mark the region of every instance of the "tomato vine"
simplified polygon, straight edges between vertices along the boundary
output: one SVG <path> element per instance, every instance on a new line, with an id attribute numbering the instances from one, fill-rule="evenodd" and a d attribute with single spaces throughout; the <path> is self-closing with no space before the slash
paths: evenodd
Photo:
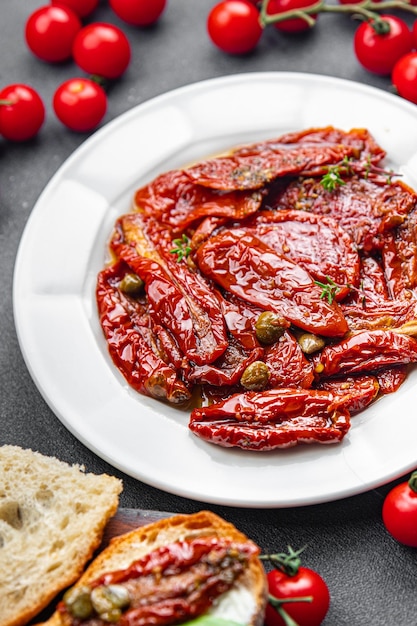
<path id="1" fill-rule="evenodd" d="M 360 17 L 367 21 L 372 21 L 375 29 L 378 34 L 385 34 L 390 29 L 379 14 L 388 10 L 401 10 L 410 12 L 417 15 L 417 7 L 412 5 L 408 2 L 401 0 L 383 0 L 380 2 L 374 2 L 371 0 L 364 0 L 358 3 L 338 4 L 329 4 L 324 0 L 319 0 L 306 7 L 297 9 L 291 9 L 287 11 L 278 13 L 269 13 L 268 10 L 271 0 L 262 0 L 260 7 L 260 22 L 262 27 L 295 18 L 305 20 L 309 26 L 314 26 L 316 21 L 313 16 L 322 13 L 327 13 L 350 14 Z"/>

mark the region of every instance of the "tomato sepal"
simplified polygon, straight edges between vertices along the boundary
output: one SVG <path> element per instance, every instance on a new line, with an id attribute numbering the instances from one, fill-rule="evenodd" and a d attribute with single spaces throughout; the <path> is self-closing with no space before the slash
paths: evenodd
<path id="1" fill-rule="evenodd" d="M 291 546 L 288 546 L 288 553 L 279 553 L 267 555 L 261 555 L 260 560 L 267 560 L 277 569 L 289 576 L 295 576 L 298 572 L 301 565 L 301 560 L 300 555 L 305 550 L 305 546 L 295 551 Z"/>
<path id="2" fill-rule="evenodd" d="M 417 470 L 413 472 L 412 473 L 408 481 L 408 485 L 413 492 L 417 493 Z"/>

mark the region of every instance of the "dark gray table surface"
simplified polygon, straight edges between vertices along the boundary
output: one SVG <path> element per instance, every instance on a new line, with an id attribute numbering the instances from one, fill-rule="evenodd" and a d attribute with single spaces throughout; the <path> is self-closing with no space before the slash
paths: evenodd
<path id="1" fill-rule="evenodd" d="M 60 82 L 75 75 L 76 71 L 72 63 L 52 67 L 35 59 L 26 48 L 23 37 L 24 23 L 30 12 L 42 4 L 37 0 L 1 0 L 0 39 L 0 85 L 18 82 L 29 83 L 39 91 L 47 106 L 47 120 L 37 139 L 22 145 L 0 141 L 0 389 L 0 444 L 13 444 L 32 448 L 65 461 L 81 463 L 90 471 L 114 473 L 125 482 L 120 506 L 178 512 L 192 512 L 207 506 L 232 521 L 256 540 L 264 551 L 282 551 L 288 544 L 296 548 L 307 545 L 303 564 L 318 570 L 330 586 L 331 606 L 324 624 L 328 626 L 408 626 L 417 624 L 417 584 L 416 551 L 399 545 L 386 533 L 381 520 L 381 508 L 384 496 L 393 484 L 339 501 L 306 507 L 260 510 L 209 505 L 160 491 L 121 473 L 99 458 L 73 436 L 54 415 L 34 384 L 22 358 L 15 330 L 12 307 L 13 268 L 20 239 L 27 220 L 41 191 L 56 171 L 87 136 L 68 132 L 55 118 L 50 105 L 53 92 Z M 312 32 L 291 39 L 269 29 L 255 53 L 242 57 L 225 56 L 211 44 L 206 33 L 206 16 L 215 0 L 169 0 L 168 8 L 156 28 L 138 30 L 121 23 L 103 2 L 92 19 L 120 24 L 131 39 L 133 57 L 129 70 L 112 88 L 105 123 L 132 107 L 166 91 L 204 79 L 236 73 L 271 70 L 305 72 L 345 78 L 390 90 L 389 79 L 370 75 L 358 65 L 353 53 L 352 40 L 357 23 L 345 16 L 323 15 Z"/>

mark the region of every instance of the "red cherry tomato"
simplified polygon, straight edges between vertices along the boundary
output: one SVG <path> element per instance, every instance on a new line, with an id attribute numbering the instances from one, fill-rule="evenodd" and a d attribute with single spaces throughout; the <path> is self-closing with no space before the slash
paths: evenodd
<path id="1" fill-rule="evenodd" d="M 87 132 L 96 128 L 103 118 L 107 109 L 107 97 L 103 88 L 98 84 L 90 79 L 84 78 L 74 78 L 66 81 L 58 87 L 53 97 L 53 106 L 55 113 L 60 121 L 71 130 L 82 132 Z"/>
<path id="2" fill-rule="evenodd" d="M 417 104 L 417 52 L 412 52 L 405 55 L 398 60 L 393 69 L 392 75 L 391 77 L 393 85 L 400 96 L 416 104 Z"/>
<path id="3" fill-rule="evenodd" d="M 253 4 L 247 0 L 224 0 L 214 6 L 209 13 L 207 21 L 207 28 L 210 39 L 218 48 L 227 53 L 232 54 L 243 54 L 252 51 L 258 43 L 262 33 L 262 29 L 259 19 L 259 11 Z"/>
<path id="4" fill-rule="evenodd" d="M 363 22 L 356 31 L 354 37 L 354 50 L 359 63 L 367 70 L 373 73 L 381 75 L 390 75 L 397 60 L 409 52 L 413 49 L 413 36 L 408 26 L 404 21 L 397 17 L 389 15 L 381 15 L 382 20 L 374 20 L 371 22 Z M 388 29 L 386 33 L 378 32 L 384 28 Z"/>
<path id="5" fill-rule="evenodd" d="M 268 7 L 268 14 L 272 15 L 294 10 L 301 9 L 311 6 L 313 4 L 312 0 L 270 0 Z M 294 18 L 274 23 L 275 28 L 283 32 L 293 33 L 305 31 L 311 28 L 307 21 L 301 18 Z M 310 17 L 315 20 L 317 19 L 317 15 L 313 13 Z"/>
<path id="6" fill-rule="evenodd" d="M 385 499 L 383 504 L 382 513 L 383 523 L 390 534 L 400 543 L 412 547 L 417 547 L 417 472 L 413 472 L 408 482 L 403 482 L 394 487 L 388 494 Z"/>
<path id="7" fill-rule="evenodd" d="M 72 48 L 75 37 L 80 30 L 82 26 L 80 19 L 71 9 L 62 6 L 44 6 L 34 11 L 29 17 L 25 26 L 25 38 L 28 46 L 32 53 L 44 61 L 51 62 L 61 62 L 69 59 L 72 55 Z"/>
<path id="8" fill-rule="evenodd" d="M 45 108 L 42 100 L 36 91 L 29 86 L 22 84 L 12 84 L 3 88 L 0 92 L 0 134 L 10 141 L 25 141 L 34 137 L 38 132 L 43 124 L 45 117 Z"/>
<path id="9" fill-rule="evenodd" d="M 110 6 L 114 13 L 124 21 L 135 26 L 148 26 L 155 23 L 162 14 L 166 6 L 167 0 L 109 0 Z"/>
<path id="10" fill-rule="evenodd" d="M 131 51 L 130 44 L 126 36 L 121 29 L 111 24 L 97 22 L 88 25 L 82 28 L 78 33 L 74 41 L 73 50 L 73 56 L 75 61 L 80 68 L 89 74 L 97 75 L 107 79 L 115 79 L 120 77 L 126 70 L 129 64 L 131 57 Z"/>
<path id="11" fill-rule="evenodd" d="M 73 10 L 80 18 L 84 18 L 92 14 L 94 10 L 98 7 L 99 0 L 51 0 L 51 4 L 54 6 L 64 6 Z"/>
<path id="12" fill-rule="evenodd" d="M 300 626 L 319 626 L 328 612 L 330 601 L 330 594 L 326 583 L 318 573 L 308 568 L 299 567 L 298 572 L 291 576 L 279 570 L 270 571 L 267 576 L 270 595 L 279 600 L 280 607 Z M 273 606 L 270 601 L 266 607 L 265 626 L 285 626 L 285 622 L 278 609 Z M 301 598 L 297 602 L 293 600 L 286 603 L 285 599 Z"/>
<path id="13" fill-rule="evenodd" d="M 300 556 L 302 550 L 294 551 L 290 546 L 288 553 L 284 553 L 261 556 L 262 560 L 270 562 L 275 568 L 267 574 L 269 597 L 264 620 L 265 626 L 285 626 L 290 623 L 295 623 L 299 626 L 320 626 L 328 611 L 330 603 L 330 596 L 328 586 L 321 576 L 313 570 L 302 566 Z"/>

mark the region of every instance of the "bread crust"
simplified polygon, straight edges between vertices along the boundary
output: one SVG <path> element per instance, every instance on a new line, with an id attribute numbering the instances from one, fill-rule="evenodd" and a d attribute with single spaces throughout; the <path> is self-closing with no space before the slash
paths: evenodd
<path id="1" fill-rule="evenodd" d="M 157 548 L 179 540 L 189 539 L 206 536 L 216 536 L 238 542 L 244 542 L 249 539 L 233 525 L 210 511 L 203 510 L 194 514 L 180 514 L 162 519 L 112 539 L 108 546 L 97 556 L 77 582 L 76 586 L 88 584 L 104 573 L 126 568 L 134 561 L 141 558 Z M 244 572 L 236 584 L 243 586 L 249 590 L 254 600 L 254 611 L 248 626 L 262 626 L 267 598 L 267 587 L 265 571 L 259 557 L 253 556 Z M 55 612 L 49 620 L 36 626 L 68 626 L 64 616 Z"/>
<path id="2" fill-rule="evenodd" d="M 48 457 L 29 449 L 23 449 L 17 446 L 6 445 L 0 447 L 0 570 L 2 574 L 2 582 L 0 586 L 0 626 L 22 626 L 35 616 L 53 600 L 60 591 L 76 581 L 100 544 L 106 524 L 118 508 L 122 482 L 115 477 L 104 474 L 99 475 L 88 473 L 79 465 L 70 465 L 52 457 Z"/>

